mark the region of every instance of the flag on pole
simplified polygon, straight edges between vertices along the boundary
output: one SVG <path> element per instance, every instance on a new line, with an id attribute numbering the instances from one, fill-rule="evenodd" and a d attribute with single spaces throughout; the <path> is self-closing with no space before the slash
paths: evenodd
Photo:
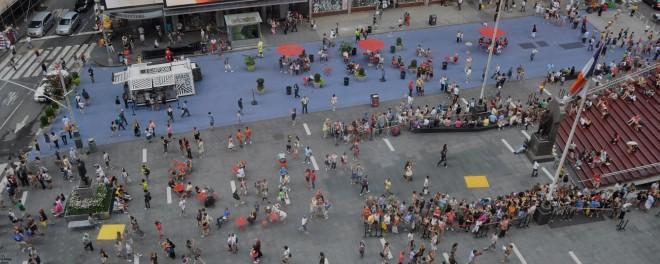
<path id="1" fill-rule="evenodd" d="M 602 52 L 604 45 L 601 45 L 595 52 L 593 55 L 578 74 L 575 82 L 571 86 L 569 92 L 569 96 L 574 96 L 580 92 L 591 77 L 593 73 L 599 57 Z"/>

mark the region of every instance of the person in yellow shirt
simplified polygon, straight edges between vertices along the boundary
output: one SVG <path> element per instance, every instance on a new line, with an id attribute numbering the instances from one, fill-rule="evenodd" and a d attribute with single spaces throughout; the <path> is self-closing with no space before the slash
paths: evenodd
<path id="1" fill-rule="evenodd" d="M 485 127 L 489 126 L 489 124 L 490 122 L 488 118 L 487 117 L 483 119 L 482 125 Z"/>

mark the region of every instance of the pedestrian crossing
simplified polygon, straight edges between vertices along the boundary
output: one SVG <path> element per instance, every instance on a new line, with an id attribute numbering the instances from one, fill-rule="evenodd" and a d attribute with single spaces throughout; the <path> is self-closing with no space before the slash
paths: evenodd
<path id="1" fill-rule="evenodd" d="M 8 56 L 0 62 L 0 79 L 5 80 L 9 80 L 25 78 L 29 78 L 41 76 L 42 72 L 41 64 L 45 63 L 49 69 L 60 62 L 61 58 L 65 60 L 67 68 L 71 68 L 76 62 L 80 62 L 81 55 L 85 55 L 85 58 L 89 58 L 93 49 L 98 45 L 95 43 L 90 43 L 86 44 L 81 44 L 62 46 L 50 47 L 43 49 L 39 49 L 40 56 L 38 58 L 35 52 L 31 51 L 25 54 L 18 54 L 13 57 L 15 62 L 15 69 L 10 62 L 11 57 Z"/>

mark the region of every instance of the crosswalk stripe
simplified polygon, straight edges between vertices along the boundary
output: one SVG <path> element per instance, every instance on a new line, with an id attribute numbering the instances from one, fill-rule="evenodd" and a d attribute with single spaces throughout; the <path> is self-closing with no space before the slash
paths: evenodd
<path id="1" fill-rule="evenodd" d="M 50 60 L 54 59 L 54 58 L 62 48 L 61 46 L 57 46 L 53 51 L 54 52 L 50 54 L 46 59 L 46 60 Z"/>
<path id="2" fill-rule="evenodd" d="M 81 48 L 76 52 L 76 58 L 80 58 L 80 55 L 83 54 L 90 45 L 91 44 L 83 44 Z"/>
<path id="3" fill-rule="evenodd" d="M 6 56 L 6 57 L 0 64 L 0 68 L 3 68 L 8 65 L 9 62 L 12 56 Z"/>
<path id="4" fill-rule="evenodd" d="M 73 55 L 77 52 L 80 47 L 80 45 L 75 45 L 68 54 L 66 54 L 64 58 L 68 65 L 72 65 L 75 60 L 75 58 L 72 60 Z"/>
<path id="5" fill-rule="evenodd" d="M 36 58 L 36 56 L 34 55 L 26 55 L 26 57 L 31 57 L 25 63 L 21 65 L 17 72 L 13 75 L 11 79 L 13 79 L 20 78 L 20 77 L 25 71 L 34 61 Z"/>
<path id="6" fill-rule="evenodd" d="M 5 76 L 4 75 L 11 69 L 11 67 L 7 67 L 1 70 L 3 71 L 0 72 L 0 76 Z M 2 78 L 0 77 L 0 79 L 5 79 L 3 78 Z"/>
<path id="7" fill-rule="evenodd" d="M 26 60 L 28 56 L 21 56 L 19 60 L 15 60 L 16 62 L 16 69 L 19 69 L 20 65 Z M 7 80 L 12 78 L 10 77 L 17 71 L 13 69 L 12 66 L 7 66 L 12 70 L 8 72 L 7 75 L 1 78 Z"/>
<path id="8" fill-rule="evenodd" d="M 30 67 L 22 77 L 24 78 L 29 77 L 36 77 L 40 72 L 40 66 L 43 61 L 44 60 L 41 60 L 37 61 L 32 65 Z M 48 56 L 50 52 L 50 50 L 44 50 L 41 54 L 40 59 L 46 58 L 46 56 Z"/>
<path id="9" fill-rule="evenodd" d="M 91 53 L 93 50 L 97 45 L 96 43 L 92 43 L 87 49 L 84 54 L 86 58 L 90 58 L 91 54 Z"/>

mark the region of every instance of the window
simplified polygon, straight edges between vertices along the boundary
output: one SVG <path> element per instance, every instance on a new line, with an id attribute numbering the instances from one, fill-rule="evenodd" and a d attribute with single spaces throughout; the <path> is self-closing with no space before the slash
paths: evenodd
<path id="1" fill-rule="evenodd" d="M 69 19 L 61 19 L 59 23 L 59 25 L 67 25 L 71 24 L 71 21 L 73 20 Z"/>
<path id="2" fill-rule="evenodd" d="M 312 9 L 313 13 L 319 13 L 337 11 L 347 10 L 347 4 L 348 0 L 314 0 L 312 4 Z"/>
<path id="3" fill-rule="evenodd" d="M 375 6 L 376 4 L 380 4 L 380 0 L 352 0 L 352 7 L 360 7 Z"/>
<path id="4" fill-rule="evenodd" d="M 41 21 L 31 21 L 29 25 L 27 26 L 30 28 L 37 28 L 41 27 L 41 23 L 42 25 Z"/>

